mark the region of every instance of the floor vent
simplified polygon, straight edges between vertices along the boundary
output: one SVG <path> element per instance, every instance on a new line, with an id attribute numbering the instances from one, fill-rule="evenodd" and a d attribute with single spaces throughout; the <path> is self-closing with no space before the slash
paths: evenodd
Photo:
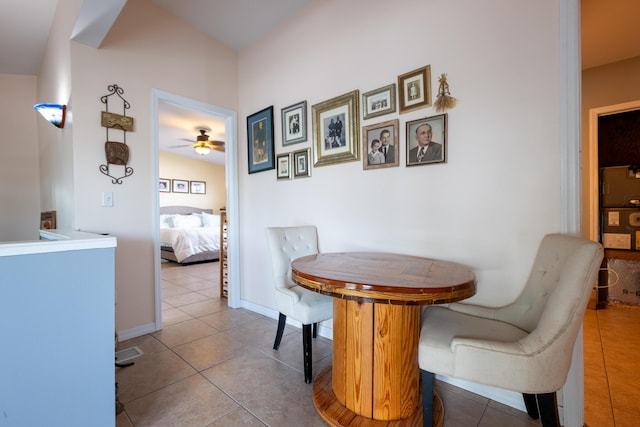
<path id="1" fill-rule="evenodd" d="M 142 350 L 139 347 L 136 346 L 119 351 L 115 353 L 116 363 L 123 363 L 140 356 L 144 354 Z"/>

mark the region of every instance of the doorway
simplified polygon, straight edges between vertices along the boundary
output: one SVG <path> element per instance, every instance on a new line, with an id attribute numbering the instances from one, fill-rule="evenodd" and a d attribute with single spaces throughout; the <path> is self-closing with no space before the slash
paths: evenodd
<path id="1" fill-rule="evenodd" d="M 186 110 L 190 110 L 210 115 L 224 120 L 225 126 L 225 175 L 227 199 L 228 245 L 228 305 L 234 309 L 240 306 L 239 271 L 237 264 L 239 254 L 238 247 L 238 235 L 237 231 L 238 218 L 237 125 L 237 113 L 233 111 L 159 90 L 152 89 L 152 110 L 153 160 L 153 186 L 155 187 L 159 179 L 159 137 L 158 108 L 161 103 L 167 103 Z M 159 220 L 159 192 L 153 191 L 153 200 L 152 217 L 154 232 L 155 321 L 155 330 L 162 330 L 161 272 L 160 257 Z"/>

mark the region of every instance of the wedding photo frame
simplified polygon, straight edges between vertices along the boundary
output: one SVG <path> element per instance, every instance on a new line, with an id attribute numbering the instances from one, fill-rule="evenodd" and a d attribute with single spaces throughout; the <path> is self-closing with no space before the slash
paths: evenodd
<path id="1" fill-rule="evenodd" d="M 282 109 L 281 111 L 282 131 L 282 142 L 283 146 L 286 146 L 302 142 L 307 141 L 307 119 L 306 121 L 307 104 L 306 100 Z"/>
<path id="2" fill-rule="evenodd" d="M 395 112 L 396 110 L 396 83 L 363 93 L 362 97 L 363 101 L 363 119 L 368 119 Z"/>
<path id="3" fill-rule="evenodd" d="M 399 120 L 395 119 L 362 127 L 362 149 L 363 169 L 365 170 L 399 166 Z"/>
<path id="4" fill-rule="evenodd" d="M 359 160 L 359 128 L 359 91 L 355 90 L 312 106 L 313 137 L 314 153 L 314 166 L 323 166 Z"/>
<path id="5" fill-rule="evenodd" d="M 446 162 L 447 140 L 447 113 L 411 121 L 406 122 L 406 166 L 411 166 L 440 163 Z"/>
<path id="6" fill-rule="evenodd" d="M 311 177 L 310 164 L 310 149 L 308 148 L 293 152 L 294 178 Z"/>
<path id="7" fill-rule="evenodd" d="M 249 174 L 275 169 L 274 149 L 273 105 L 262 110 L 247 117 L 248 169 Z"/>
<path id="8" fill-rule="evenodd" d="M 281 154 L 277 155 L 277 180 L 287 180 L 291 179 L 291 156 L 289 152 L 285 154 Z"/>
<path id="9" fill-rule="evenodd" d="M 432 106 L 431 87 L 431 78 L 430 65 L 423 67 L 398 76 L 399 110 L 400 114 L 410 111 L 421 108 Z"/>

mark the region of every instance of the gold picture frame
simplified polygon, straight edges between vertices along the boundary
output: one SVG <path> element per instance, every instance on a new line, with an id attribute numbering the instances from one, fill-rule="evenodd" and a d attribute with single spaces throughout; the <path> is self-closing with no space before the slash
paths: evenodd
<path id="1" fill-rule="evenodd" d="M 323 166 L 359 160 L 360 151 L 359 106 L 359 90 L 355 90 L 312 106 L 314 158 L 314 167 Z"/>
<path id="2" fill-rule="evenodd" d="M 426 66 L 398 76 L 399 106 L 399 111 L 401 114 L 410 111 L 431 106 L 432 105 L 431 84 L 431 79 L 430 64 Z"/>
<path id="3" fill-rule="evenodd" d="M 44 211 L 46 212 L 41 212 L 40 227 L 41 230 L 48 230 L 57 228 L 56 217 L 56 211 Z"/>
<path id="4" fill-rule="evenodd" d="M 383 115 L 389 114 L 396 111 L 396 84 L 395 83 L 370 91 L 366 92 L 362 94 L 363 106 L 363 117 L 365 120 Z"/>
<path id="5" fill-rule="evenodd" d="M 396 119 L 388 121 L 382 122 L 362 127 L 362 148 L 363 170 L 374 169 L 399 166 L 399 120 Z M 372 145 L 375 141 L 379 147 L 374 150 Z M 372 151 L 378 152 L 378 154 L 372 154 Z"/>
<path id="6" fill-rule="evenodd" d="M 277 166 L 276 170 L 277 172 L 277 180 L 287 180 L 291 179 L 291 153 L 284 154 L 279 154 L 276 156 L 277 160 L 276 162 Z"/>

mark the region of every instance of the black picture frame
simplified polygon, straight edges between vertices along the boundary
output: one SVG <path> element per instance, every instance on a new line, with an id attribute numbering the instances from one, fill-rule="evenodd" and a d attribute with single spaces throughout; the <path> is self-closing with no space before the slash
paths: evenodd
<path id="1" fill-rule="evenodd" d="M 248 174 L 275 169 L 274 140 L 273 113 L 273 105 L 262 110 L 247 117 L 247 132 L 248 154 Z"/>
<path id="2" fill-rule="evenodd" d="M 171 180 L 169 179 L 159 178 L 158 186 L 159 190 L 159 192 L 170 192 L 171 190 Z"/>
<path id="3" fill-rule="evenodd" d="M 447 141 L 447 113 L 406 122 L 406 166 L 412 166 L 442 163 L 446 163 Z M 417 139 L 420 128 L 425 125 L 431 126 L 431 142 L 436 144 L 427 148 L 426 152 L 421 158 L 418 154 L 419 150 Z"/>
<path id="4" fill-rule="evenodd" d="M 190 193 L 193 194 L 206 194 L 206 182 L 202 181 L 190 181 Z"/>

